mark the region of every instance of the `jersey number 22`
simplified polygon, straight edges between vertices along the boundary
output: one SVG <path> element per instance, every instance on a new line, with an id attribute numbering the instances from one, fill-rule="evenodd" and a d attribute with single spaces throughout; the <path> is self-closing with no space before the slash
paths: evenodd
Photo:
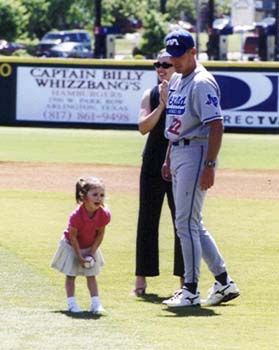
<path id="1" fill-rule="evenodd" d="M 168 130 L 171 133 L 177 135 L 179 135 L 179 131 L 181 124 L 181 120 L 176 118 L 175 117 L 172 121 L 172 122 Z"/>

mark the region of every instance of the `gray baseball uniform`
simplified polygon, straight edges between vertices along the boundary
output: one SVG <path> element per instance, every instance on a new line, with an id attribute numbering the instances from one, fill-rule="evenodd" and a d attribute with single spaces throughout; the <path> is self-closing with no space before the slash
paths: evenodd
<path id="1" fill-rule="evenodd" d="M 176 215 L 175 222 L 181 243 L 185 268 L 185 283 L 198 283 L 200 272 L 200 262 L 203 257 L 214 276 L 218 275 L 226 271 L 224 261 L 211 235 L 203 226 L 201 210 L 206 191 L 202 191 L 199 185 L 199 179 L 207 151 L 209 128 L 207 123 L 222 118 L 220 104 L 219 105 L 220 93 L 219 88 L 213 76 L 202 66 L 198 64 L 195 70 L 184 78 L 181 74 L 174 74 L 169 83 L 169 91 L 166 115 L 167 113 L 165 135 L 172 143 L 170 158 L 174 197 L 176 209 Z"/>

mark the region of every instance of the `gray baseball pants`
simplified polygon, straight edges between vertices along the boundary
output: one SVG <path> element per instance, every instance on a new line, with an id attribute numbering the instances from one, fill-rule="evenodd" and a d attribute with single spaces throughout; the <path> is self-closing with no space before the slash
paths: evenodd
<path id="1" fill-rule="evenodd" d="M 204 228 L 202 218 L 202 207 L 206 192 L 200 189 L 199 180 L 207 150 L 207 140 L 191 140 L 189 145 L 184 145 L 182 140 L 179 145 L 171 147 L 170 159 L 172 178 L 174 199 L 176 208 L 175 223 L 177 229 L 177 233 L 181 243 L 185 272 L 185 283 L 198 283 L 200 274 L 200 270 L 201 258 L 203 258 L 214 276 L 216 276 L 226 271 L 225 263 L 211 234 Z"/>

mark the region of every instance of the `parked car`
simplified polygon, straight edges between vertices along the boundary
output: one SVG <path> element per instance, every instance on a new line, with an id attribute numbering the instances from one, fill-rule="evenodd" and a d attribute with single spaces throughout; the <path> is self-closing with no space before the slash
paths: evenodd
<path id="1" fill-rule="evenodd" d="M 83 45 L 79 43 L 73 42 L 63 42 L 60 44 L 56 45 L 50 49 L 48 50 L 47 57 L 51 57 L 70 58 L 93 58 L 93 51 L 88 49 L 88 48 Z"/>
<path id="2" fill-rule="evenodd" d="M 79 43 L 83 46 L 89 50 L 91 50 L 92 46 L 91 41 L 91 37 L 88 31 L 82 30 L 71 30 L 69 31 L 54 31 L 46 33 L 36 47 L 36 56 L 48 56 L 48 51 L 53 47 L 63 42 L 72 42 Z"/>
<path id="3" fill-rule="evenodd" d="M 0 54 L 5 55 L 12 55 L 15 51 L 19 50 L 23 50 L 26 49 L 26 46 L 24 45 L 12 42 L 8 42 L 5 40 L 0 40 Z"/>
<path id="4" fill-rule="evenodd" d="M 243 53 L 247 58 L 249 61 L 253 61 L 254 60 L 258 57 L 258 53 L 259 39 L 257 35 L 250 35 L 245 38 L 245 39 L 243 47 Z"/>
<path id="5" fill-rule="evenodd" d="M 276 21 L 276 18 L 274 17 L 266 17 L 264 18 L 259 22 L 256 23 L 256 25 L 259 25 L 267 27 L 267 26 L 271 26 L 275 25 Z"/>

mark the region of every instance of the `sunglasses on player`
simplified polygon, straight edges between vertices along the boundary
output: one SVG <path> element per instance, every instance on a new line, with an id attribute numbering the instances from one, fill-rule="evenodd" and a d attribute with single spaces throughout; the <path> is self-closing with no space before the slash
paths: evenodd
<path id="1" fill-rule="evenodd" d="M 155 68 L 159 68 L 162 67 L 163 69 L 167 69 L 173 66 L 172 64 L 165 62 L 159 63 L 161 62 L 156 62 L 153 64 Z"/>

